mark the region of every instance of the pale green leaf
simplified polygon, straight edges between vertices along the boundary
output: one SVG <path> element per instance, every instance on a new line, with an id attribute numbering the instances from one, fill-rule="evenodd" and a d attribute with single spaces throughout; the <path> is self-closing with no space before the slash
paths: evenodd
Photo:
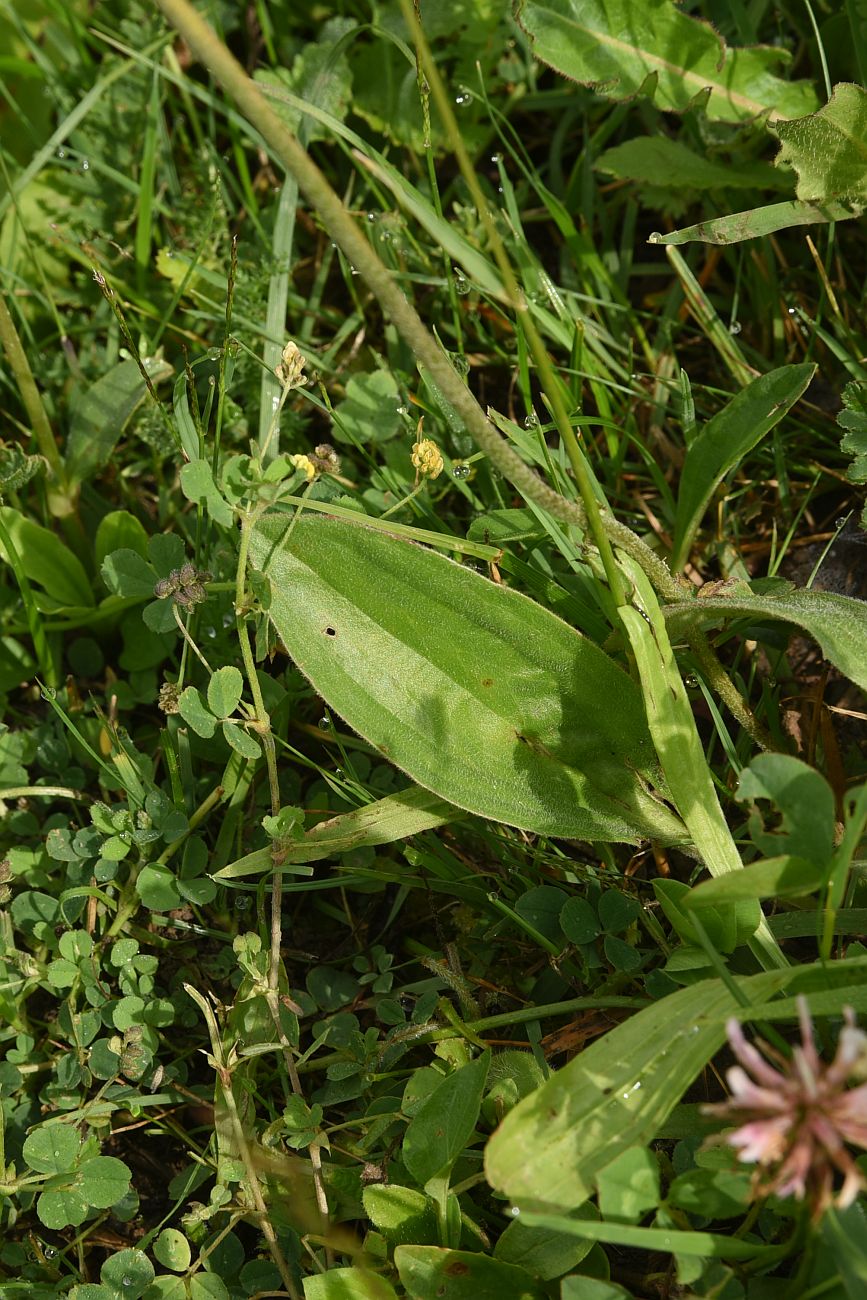
<path id="1" fill-rule="evenodd" d="M 793 167 L 798 175 L 797 198 L 809 202 L 825 202 L 832 200 L 862 205 L 867 202 L 867 91 L 858 85 L 842 83 L 835 86 L 830 101 L 816 112 L 794 120 L 776 122 L 773 129 L 780 138 L 781 147 L 775 163 Z"/>
<path id="2" fill-rule="evenodd" d="M 217 488 L 209 462 L 199 459 L 190 462 L 183 466 L 180 476 L 181 487 L 185 497 L 190 501 L 204 504 L 211 518 L 222 527 L 231 527 L 234 517 L 232 508 Z"/>
<path id="3" fill-rule="evenodd" d="M 188 686 L 184 689 L 178 700 L 178 710 L 180 715 L 196 734 L 206 739 L 212 738 L 216 730 L 217 720 L 207 707 L 197 687 Z"/>
<path id="4" fill-rule="evenodd" d="M 803 393 L 815 373 L 816 367 L 812 362 L 778 368 L 753 380 L 702 428 L 688 447 L 679 487 L 672 559 L 672 569 L 679 570 L 685 562 L 698 526 L 716 488 L 726 474 L 736 467 L 743 458 L 786 414 Z"/>
<path id="5" fill-rule="evenodd" d="M 755 622 L 770 619 L 791 623 L 805 630 L 819 645 L 825 657 L 862 689 L 867 689 L 867 602 L 829 592 L 801 589 L 784 593 L 778 596 L 754 594 L 739 590 L 729 595 L 717 595 L 691 600 L 688 604 L 668 606 L 663 610 L 673 635 L 689 625 L 718 624 L 735 617 L 749 617 Z"/>
<path id="6" fill-rule="evenodd" d="M 188 1239 L 179 1230 L 172 1228 L 164 1228 L 153 1245 L 153 1253 L 158 1262 L 165 1267 L 177 1272 L 184 1272 L 189 1268 L 191 1257 L 191 1249 Z"/>
<path id="7" fill-rule="evenodd" d="M 362 1198 L 366 1214 L 377 1229 L 391 1243 L 402 1244 L 434 1243 L 437 1239 L 437 1219 L 434 1204 L 422 1191 L 393 1184 L 376 1184 L 363 1189 Z"/>
<path id="8" fill-rule="evenodd" d="M 248 731 L 231 721 L 224 721 L 222 725 L 222 732 L 225 739 L 231 748 L 250 761 L 257 758 L 261 755 L 261 748 L 258 742 Z"/>
<path id="9" fill-rule="evenodd" d="M 681 822 L 645 790 L 656 769 L 639 690 L 630 678 L 593 643 L 521 594 L 498 586 L 436 554 L 359 525 L 302 516 L 288 534 L 286 517 L 272 515 L 253 531 L 250 559 L 272 582 L 271 619 L 294 661 L 332 708 L 414 780 L 460 808 L 538 832 L 590 839 L 629 839 L 645 833 L 669 842 L 684 837 Z"/>
<path id="10" fill-rule="evenodd" d="M 702 93 L 708 95 L 705 111 L 712 121 L 741 122 L 767 112 L 771 119 L 808 113 L 816 106 L 816 95 L 810 82 L 787 82 L 776 74 L 791 61 L 787 51 L 765 47 L 729 49 L 709 24 L 684 14 L 669 0 L 526 0 L 519 12 L 520 21 L 531 37 L 534 54 L 570 79 L 589 86 L 612 98 L 627 99 L 641 92 L 651 95 L 657 108 L 683 113 Z"/>
<path id="11" fill-rule="evenodd" d="M 655 1157 L 643 1146 L 635 1146 L 624 1150 L 600 1172 L 597 1181 L 599 1210 L 603 1219 L 636 1222 L 648 1211 L 659 1205 L 660 1189 L 659 1165 Z"/>
<path id="12" fill-rule="evenodd" d="M 599 1173 L 627 1148 L 648 1143 L 690 1083 L 725 1040 L 725 1020 L 740 1004 L 720 981 L 708 980 L 678 992 L 643 1010 L 590 1045 L 511 1111 L 488 1142 L 485 1155 L 486 1174 L 492 1186 L 514 1200 L 527 1199 L 565 1209 L 574 1209 L 592 1196 Z M 793 973 L 779 970 L 741 981 L 750 1000 L 760 1000 L 785 987 Z"/>
<path id="13" fill-rule="evenodd" d="M 234 666 L 228 665 L 214 671 L 207 687 L 207 701 L 210 711 L 220 719 L 228 717 L 237 709 L 243 690 L 243 678 L 241 672 Z"/>

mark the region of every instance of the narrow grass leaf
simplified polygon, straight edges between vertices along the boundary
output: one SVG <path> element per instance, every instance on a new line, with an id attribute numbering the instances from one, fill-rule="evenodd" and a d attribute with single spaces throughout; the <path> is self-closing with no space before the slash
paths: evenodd
<path id="1" fill-rule="evenodd" d="M 398 794 L 386 797 L 355 811 L 330 818 L 316 825 L 299 840 L 288 844 L 281 852 L 281 865 L 311 862 L 338 855 L 359 847 L 391 843 L 462 818 L 463 812 L 421 787 L 411 786 Z M 273 865 L 271 847 L 257 850 L 215 872 L 214 879 L 233 879 L 269 871 Z"/>
<path id="2" fill-rule="evenodd" d="M 726 474 L 736 467 L 743 458 L 785 415 L 804 392 L 816 371 L 815 363 L 802 363 L 778 368 L 753 380 L 701 429 L 688 448 L 679 488 L 672 560 L 672 567 L 677 571 L 685 563 L 696 532 L 715 490 Z"/>
<path id="3" fill-rule="evenodd" d="M 648 237 L 648 243 L 662 245 L 680 245 L 692 242 L 726 245 L 761 237 L 790 227 L 846 220 L 860 215 L 861 209 L 837 202 L 814 204 L 795 200 L 763 206 L 697 223 L 666 234 L 655 232 Z"/>
<path id="4" fill-rule="evenodd" d="M 273 515 L 253 530 L 251 561 L 272 579 L 271 621 L 298 666 L 333 709 L 415 781 L 465 810 L 538 832 L 591 839 L 630 839 L 643 832 L 668 841 L 684 836 L 680 820 L 646 790 L 656 766 L 638 687 L 595 645 L 522 594 L 502 588 L 431 552 L 359 525 L 302 516 L 288 533 L 285 519 Z"/>

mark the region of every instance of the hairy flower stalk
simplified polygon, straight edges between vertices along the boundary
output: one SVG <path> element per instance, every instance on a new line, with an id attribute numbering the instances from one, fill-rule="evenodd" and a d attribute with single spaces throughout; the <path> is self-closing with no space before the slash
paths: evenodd
<path id="1" fill-rule="evenodd" d="M 753 1197 L 792 1196 L 809 1204 L 814 1221 L 833 1203 L 841 1209 L 850 1205 L 867 1184 L 846 1144 L 867 1149 L 867 1083 L 849 1089 L 848 1080 L 867 1074 L 867 1035 L 855 1025 L 853 1008 L 843 1008 L 845 1024 L 839 1036 L 836 1053 L 830 1064 L 822 1061 L 815 1047 L 812 1022 L 805 997 L 798 998 L 801 1041 L 788 1060 L 760 1039 L 761 1052 L 746 1040 L 739 1021 L 732 1019 L 727 1024 L 728 1039 L 738 1063 L 725 1074 L 732 1095 L 728 1101 L 703 1107 L 704 1112 L 738 1124 L 721 1138 L 737 1150 L 739 1161 L 757 1165 L 752 1188 Z M 834 1187 L 838 1173 L 843 1175 L 842 1185 L 835 1198 Z"/>

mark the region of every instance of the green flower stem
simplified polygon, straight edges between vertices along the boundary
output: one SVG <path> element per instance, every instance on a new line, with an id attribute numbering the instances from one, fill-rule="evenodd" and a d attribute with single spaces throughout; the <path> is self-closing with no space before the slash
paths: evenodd
<path id="1" fill-rule="evenodd" d="M 321 172 L 234 57 L 187 0 L 156 0 L 157 5 L 194 53 L 224 86 L 248 120 L 255 126 L 276 157 L 297 179 L 301 193 L 318 213 L 327 231 L 366 281 L 386 315 L 390 317 L 418 359 L 463 420 L 466 428 L 490 461 L 524 495 L 560 521 L 586 529 L 589 521 L 581 504 L 567 500 L 545 483 L 496 432 L 467 386 L 463 382 Z M 683 599 L 684 590 L 663 561 L 631 529 L 615 520 L 607 508 L 598 514 L 609 542 L 636 560 L 665 602 Z M 716 680 L 726 675 L 703 633 L 695 630 L 687 638 L 703 666 L 713 660 Z M 737 695 L 738 719 L 757 743 L 762 732 L 748 707 L 729 680 L 727 705 Z"/>

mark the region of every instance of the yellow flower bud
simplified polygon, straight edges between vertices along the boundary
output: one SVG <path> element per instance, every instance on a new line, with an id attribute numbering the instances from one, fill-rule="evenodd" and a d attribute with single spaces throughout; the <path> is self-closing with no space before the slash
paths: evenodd
<path id="1" fill-rule="evenodd" d="M 443 471 L 443 458 L 437 445 L 432 439 L 424 438 L 414 444 L 411 456 L 411 462 L 419 476 L 434 479 Z"/>
<path id="2" fill-rule="evenodd" d="M 288 459 L 295 469 L 299 470 L 304 472 L 309 483 L 317 476 L 317 469 L 314 463 L 307 455 L 301 454 L 289 455 Z"/>

